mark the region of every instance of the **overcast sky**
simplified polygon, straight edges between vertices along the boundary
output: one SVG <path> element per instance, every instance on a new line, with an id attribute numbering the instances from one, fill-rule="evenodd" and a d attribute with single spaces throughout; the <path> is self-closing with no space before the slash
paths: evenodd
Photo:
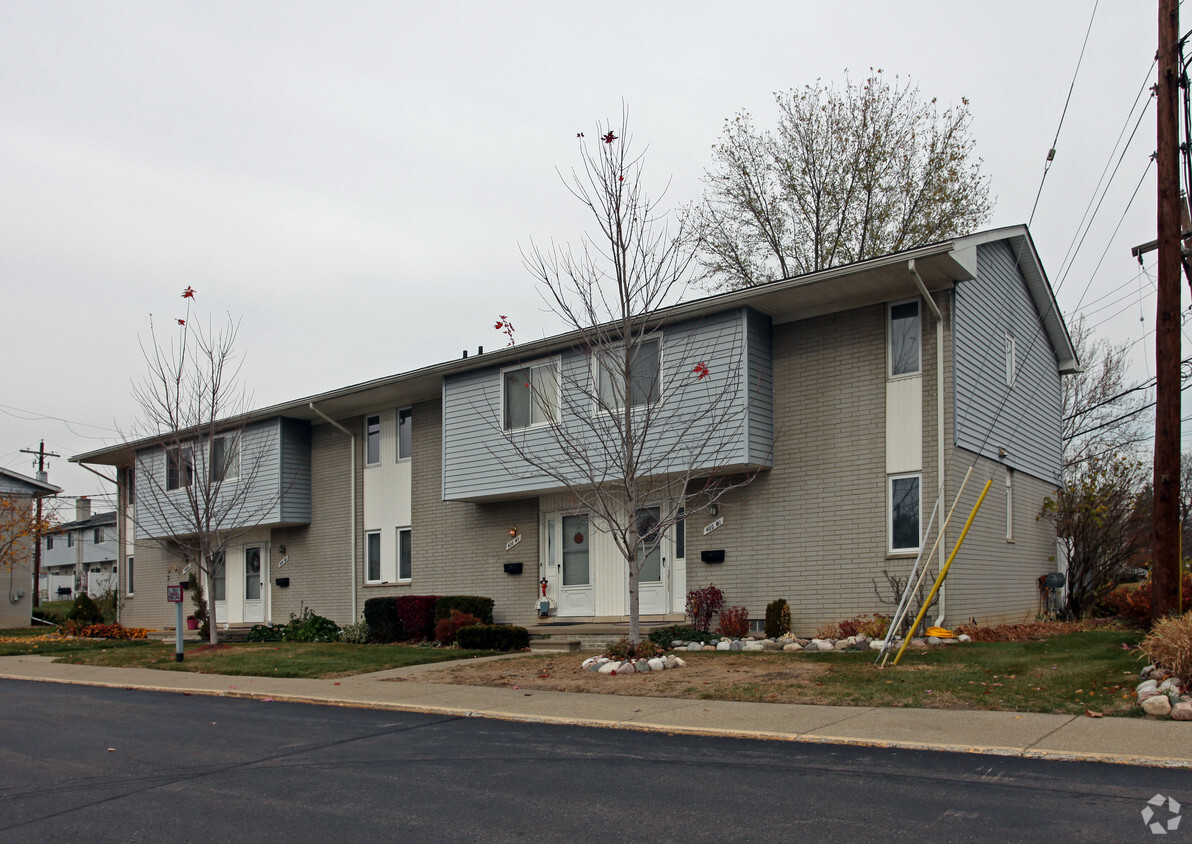
<path id="1" fill-rule="evenodd" d="M 64 458 L 51 462 L 50 479 L 70 495 L 111 493 L 107 485 L 64 459 L 110 442 L 137 419 L 129 383 L 145 369 L 139 346 L 153 316 L 166 330 L 182 312 L 181 290 L 194 287 L 198 311 L 241 318 L 242 378 L 258 407 L 457 357 L 463 349 L 504 345 L 493 318 L 508 313 L 522 341 L 557 332 L 518 253 L 530 239 L 576 241 L 588 224 L 555 173 L 579 164 L 576 134 L 629 108 L 636 143 L 648 147 L 645 181 L 673 207 L 694 199 L 725 119 L 745 108 L 762 127 L 775 122 L 772 91 L 865 76 L 871 66 L 910 78 L 944 105 L 970 99 L 975 139 L 997 203 L 989 226 L 1027 223 L 1074 72 L 1094 2 L 656 2 L 583 4 L 534 2 L 63 2 L 3 0 L 0 4 L 0 277 L 6 367 L 0 392 L 0 465 L 29 475 L 39 438 Z M 1134 129 L 1136 95 L 1154 80 L 1157 4 L 1108 2 L 1099 7 L 1031 231 L 1068 319 L 1080 304 L 1102 335 L 1131 344 L 1136 377 L 1153 374 L 1154 287 L 1128 250 L 1155 237 L 1154 108 L 1150 107 L 1067 274 L 1064 259 L 1123 126 Z"/>

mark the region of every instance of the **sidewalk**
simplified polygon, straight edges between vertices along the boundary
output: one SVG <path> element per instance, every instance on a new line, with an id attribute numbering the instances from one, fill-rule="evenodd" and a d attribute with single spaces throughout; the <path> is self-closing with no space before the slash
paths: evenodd
<path id="1" fill-rule="evenodd" d="M 411 675 L 450 666 L 451 662 L 385 671 L 333 680 L 227 676 L 143 669 L 62 664 L 42 656 L 0 656 L 0 680 L 13 679 L 357 707 L 558 724 L 835 744 L 922 749 L 1063 760 L 1087 760 L 1146 766 L 1192 768 L 1192 725 L 1166 721 L 1003 712 L 828 706 L 711 701 L 554 692 L 402 681 Z"/>

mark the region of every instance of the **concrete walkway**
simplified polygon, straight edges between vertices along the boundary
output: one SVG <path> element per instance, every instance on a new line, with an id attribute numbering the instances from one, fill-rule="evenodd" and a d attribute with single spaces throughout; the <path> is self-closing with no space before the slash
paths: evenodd
<path id="1" fill-rule="evenodd" d="M 227 676 L 135 668 L 115 668 L 55 663 L 52 656 L 0 656 L 0 678 L 294 702 L 300 702 L 558 724 L 821 743 L 937 750 L 1063 760 L 1091 760 L 1133 765 L 1192 768 L 1192 724 L 1136 718 L 1104 718 L 1026 713 L 726 702 L 513 689 L 403 681 L 411 675 L 454 665 L 448 662 L 330 680 Z"/>

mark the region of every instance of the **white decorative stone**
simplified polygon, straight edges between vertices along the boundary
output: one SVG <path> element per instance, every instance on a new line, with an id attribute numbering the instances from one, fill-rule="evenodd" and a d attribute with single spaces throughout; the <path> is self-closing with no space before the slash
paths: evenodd
<path id="1" fill-rule="evenodd" d="M 883 640 L 871 640 L 868 646 L 870 650 L 876 651 L 881 650 L 883 644 Z"/>
<path id="2" fill-rule="evenodd" d="M 791 642 L 784 645 L 782 650 L 786 652 L 795 652 L 799 651 L 803 649 L 797 642 Z"/>
<path id="3" fill-rule="evenodd" d="M 941 645 L 941 638 L 934 636 L 930 636 L 926 638 L 926 643 L 930 646 Z"/>
<path id="4" fill-rule="evenodd" d="M 731 651 L 731 640 L 722 639 L 721 641 L 717 643 L 716 648 L 717 651 Z"/>
<path id="5" fill-rule="evenodd" d="M 972 641 L 970 636 L 966 634 L 959 634 L 956 640 L 961 643 L 968 643 Z"/>
<path id="6" fill-rule="evenodd" d="M 835 643 L 832 649 L 837 651 L 841 651 L 849 649 L 851 647 L 847 640 L 843 639 Z"/>
<path id="7" fill-rule="evenodd" d="M 687 645 L 686 650 L 691 651 L 702 651 L 703 647 L 702 643 L 693 641 Z"/>
<path id="8" fill-rule="evenodd" d="M 1158 682 L 1152 679 L 1146 680 L 1136 686 L 1135 691 L 1140 694 L 1145 691 L 1152 690 L 1156 690 L 1158 687 Z"/>
<path id="9" fill-rule="evenodd" d="M 686 662 L 682 658 L 676 657 L 674 659 L 675 667 L 681 668 L 686 666 Z"/>
<path id="10" fill-rule="evenodd" d="M 601 665 L 598 671 L 602 674 L 611 674 L 616 671 L 620 664 L 620 662 L 610 661 Z"/>
<path id="11" fill-rule="evenodd" d="M 615 672 L 617 675 L 635 673 L 636 670 L 633 662 L 628 661 L 621 663 Z"/>
<path id="12" fill-rule="evenodd" d="M 649 667 L 654 671 L 661 671 L 666 669 L 666 660 L 656 657 L 648 660 Z"/>
<path id="13" fill-rule="evenodd" d="M 764 650 L 763 646 L 760 642 L 750 641 L 745 644 L 742 651 L 751 652 L 760 652 Z"/>
<path id="14" fill-rule="evenodd" d="M 1170 714 L 1172 710 L 1172 706 L 1167 696 L 1159 694 L 1149 698 L 1142 703 L 1142 708 L 1147 714 L 1157 716 L 1165 716 Z"/>
<path id="15" fill-rule="evenodd" d="M 664 659 L 667 669 L 675 668 L 680 660 L 679 658 L 672 655 L 667 655 Z"/>

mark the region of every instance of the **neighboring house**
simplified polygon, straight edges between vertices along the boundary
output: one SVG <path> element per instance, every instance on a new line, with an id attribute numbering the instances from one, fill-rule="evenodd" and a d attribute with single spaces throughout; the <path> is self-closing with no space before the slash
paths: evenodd
<path id="1" fill-rule="evenodd" d="M 31 520 L 31 515 L 37 498 L 55 495 L 61 489 L 45 481 L 44 472 L 41 478 L 31 478 L 0 467 L 0 501 L 4 505 L 0 510 L 0 548 L 4 549 L 3 559 L 5 564 L 0 566 L 0 576 L 4 582 L 3 597 L 0 601 L 0 628 L 25 627 L 31 623 L 32 606 L 33 564 L 34 538 L 16 535 L 24 532 Z"/>
<path id="2" fill-rule="evenodd" d="M 1054 569 L 1055 531 L 1037 515 L 1060 476 L 1061 375 L 1077 370 L 1077 358 L 1027 230 L 1016 225 L 863 262 L 684 303 L 662 311 L 659 348 L 640 377 L 664 382 L 662 402 L 682 400 L 664 386 L 703 362 L 736 397 L 715 454 L 697 468 L 757 478 L 723 498 L 717 512 L 666 532 L 640 586 L 643 619 L 681 619 L 687 590 L 714 583 L 759 621 L 771 599 L 787 598 L 796 630 L 808 634 L 820 623 L 891 610 L 885 573 L 904 577 L 918 554 L 936 541 L 942 516 L 972 468 L 942 545 L 949 550 L 986 480 L 994 484 L 951 571 L 941 608 L 944 623 L 1018 621 L 1035 616 L 1038 575 Z M 590 366 L 574 335 L 563 335 L 347 387 L 249 413 L 242 440 L 256 443 L 261 510 L 226 555 L 226 575 L 218 586 L 221 622 L 281 621 L 304 606 L 344 624 L 357 618 L 369 597 L 408 594 L 479 594 L 494 598 L 496 621 L 533 624 L 541 580 L 559 618 L 620 620 L 627 612 L 627 569 L 610 542 L 560 486 L 518 460 L 509 439 L 531 448 L 552 448 L 542 431 L 582 411 L 561 394 L 555 410 L 527 403 L 517 390 L 527 384 L 567 384 L 561 376 Z M 177 527 L 143 515 L 132 494 L 179 495 L 195 456 L 166 455 L 161 442 L 149 439 L 75 456 L 73 461 L 115 468 L 120 491 L 118 530 L 125 621 L 160 628 L 173 620 L 163 587 L 180 579 L 184 566 L 165 541 Z"/>
<path id="3" fill-rule="evenodd" d="M 56 526 L 42 538 L 41 580 L 39 587 L 42 600 L 58 600 L 72 598 L 83 591 L 92 597 L 99 597 L 109 590 L 116 588 L 118 568 L 117 511 L 91 515 L 91 499 L 81 497 L 76 499 L 75 520 Z"/>

